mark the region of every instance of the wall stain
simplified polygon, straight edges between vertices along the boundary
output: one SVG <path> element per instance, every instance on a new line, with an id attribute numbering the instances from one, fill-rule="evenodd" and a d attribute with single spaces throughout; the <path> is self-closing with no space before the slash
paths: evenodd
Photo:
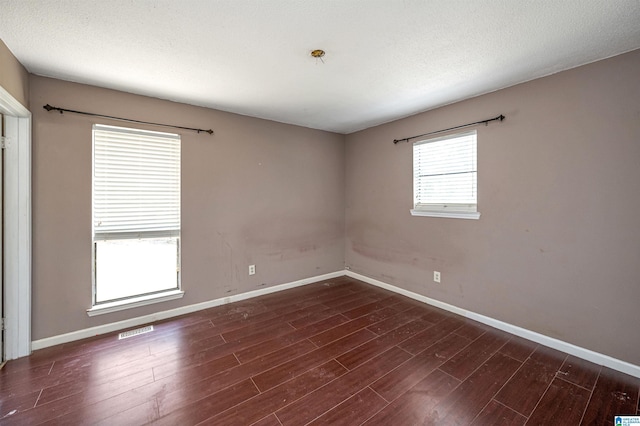
<path id="1" fill-rule="evenodd" d="M 316 218 L 308 216 L 279 216 L 271 218 L 266 218 L 259 223 L 251 224 L 242 230 L 241 235 L 247 246 L 252 248 L 253 253 L 281 261 L 310 256 L 316 256 L 321 252 L 343 242 L 344 227 L 342 222 L 323 218 Z"/>
<path id="2" fill-rule="evenodd" d="M 351 247 L 354 252 L 364 257 L 385 263 L 396 264 L 403 264 L 427 271 L 442 269 L 445 264 L 444 259 L 433 256 L 416 257 L 416 252 L 408 252 L 399 249 L 386 247 L 375 247 L 361 243 L 357 241 L 351 241 Z"/>
<path id="3" fill-rule="evenodd" d="M 224 235 L 220 232 L 216 232 L 220 239 L 220 252 L 223 258 L 223 262 L 222 263 L 224 266 L 221 271 L 222 275 L 222 280 L 221 285 L 225 292 L 225 293 L 229 293 L 233 290 L 230 288 L 234 286 L 234 280 L 233 249 L 230 243 L 226 239 Z"/>

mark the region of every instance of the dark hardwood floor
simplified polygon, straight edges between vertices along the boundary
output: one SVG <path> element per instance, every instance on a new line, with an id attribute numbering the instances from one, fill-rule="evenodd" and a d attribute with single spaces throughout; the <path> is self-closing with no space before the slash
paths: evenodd
<path id="1" fill-rule="evenodd" d="M 202 311 L 156 324 L 154 332 L 118 341 L 116 333 L 36 351 L 29 357 L 11 361 L 0 372 L 0 425 L 83 425 L 87 424 L 132 425 L 151 423 L 163 425 L 302 425 L 306 424 L 381 425 L 613 425 L 614 414 L 640 415 L 639 396 L 640 380 L 386 291 L 345 277 Z"/>

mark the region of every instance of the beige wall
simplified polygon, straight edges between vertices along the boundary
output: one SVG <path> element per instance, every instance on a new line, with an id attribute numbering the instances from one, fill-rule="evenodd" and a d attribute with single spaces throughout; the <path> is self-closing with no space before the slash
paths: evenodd
<path id="1" fill-rule="evenodd" d="M 181 104 L 35 76 L 31 76 L 31 100 L 33 121 L 33 340 L 138 316 L 341 270 L 344 259 L 344 136 Z M 181 130 L 182 140 L 182 285 L 187 294 L 183 299 L 90 318 L 85 311 L 91 304 L 91 184 L 92 154 L 91 131 L 93 123 L 130 125 L 66 113 L 47 112 L 40 106 L 48 104 L 66 108 L 216 130 L 214 136 Z M 248 276 L 248 264 L 256 264 L 257 275 Z"/>
<path id="2" fill-rule="evenodd" d="M 640 361 L 640 224 L 640 50 L 346 136 L 346 265 L 354 271 L 418 293 L 639 365 Z M 505 113 L 506 121 L 478 127 L 479 221 L 409 216 L 412 200 L 412 143 L 393 144 L 391 140 L 496 116 Z M 433 283 L 433 270 L 442 272 L 442 284 Z"/>
<path id="3" fill-rule="evenodd" d="M 6 46 L 2 40 L 0 40 L 0 86 L 8 92 L 25 107 L 29 107 L 28 99 L 29 95 L 29 89 L 28 74 L 26 70 L 18 61 Z"/>

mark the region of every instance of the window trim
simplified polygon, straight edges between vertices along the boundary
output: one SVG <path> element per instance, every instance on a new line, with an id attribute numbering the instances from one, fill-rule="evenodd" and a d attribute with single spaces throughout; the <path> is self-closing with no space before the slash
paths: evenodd
<path id="1" fill-rule="evenodd" d="M 478 210 L 477 195 L 475 204 L 436 203 L 432 204 L 416 203 L 416 188 L 415 165 L 413 164 L 416 146 L 425 145 L 431 143 L 435 143 L 455 138 L 473 134 L 475 136 L 476 168 L 476 192 L 477 190 L 477 130 L 472 130 L 418 141 L 412 145 L 412 175 L 413 197 L 413 208 L 409 210 L 412 216 L 435 217 L 459 219 L 471 219 L 475 220 L 479 219 L 481 214 Z"/>
<path id="2" fill-rule="evenodd" d="M 412 216 L 437 217 L 449 218 L 460 219 L 474 219 L 476 220 L 480 218 L 480 212 L 476 212 L 446 211 L 432 211 L 411 209 L 410 212 Z"/>
<path id="3" fill-rule="evenodd" d="M 91 317 L 143 306 L 181 298 L 184 296 L 185 292 L 180 289 L 174 290 L 164 291 L 158 293 L 148 294 L 141 296 L 135 296 L 130 298 L 118 300 L 113 302 L 106 302 L 95 305 L 86 310 L 88 316 Z"/>

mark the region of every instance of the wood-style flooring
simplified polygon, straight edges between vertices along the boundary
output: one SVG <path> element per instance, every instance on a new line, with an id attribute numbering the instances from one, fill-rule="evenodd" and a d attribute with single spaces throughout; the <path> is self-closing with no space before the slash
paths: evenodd
<path id="1" fill-rule="evenodd" d="M 149 423 L 164 425 L 300 425 L 311 424 L 360 425 L 612 425 L 614 415 L 640 415 L 639 394 L 640 380 L 349 278 L 343 277 L 214 308 L 154 324 L 154 332 L 118 341 L 116 333 L 36 351 L 31 356 L 11 361 L 0 372 L 0 425 L 137 425 Z"/>

